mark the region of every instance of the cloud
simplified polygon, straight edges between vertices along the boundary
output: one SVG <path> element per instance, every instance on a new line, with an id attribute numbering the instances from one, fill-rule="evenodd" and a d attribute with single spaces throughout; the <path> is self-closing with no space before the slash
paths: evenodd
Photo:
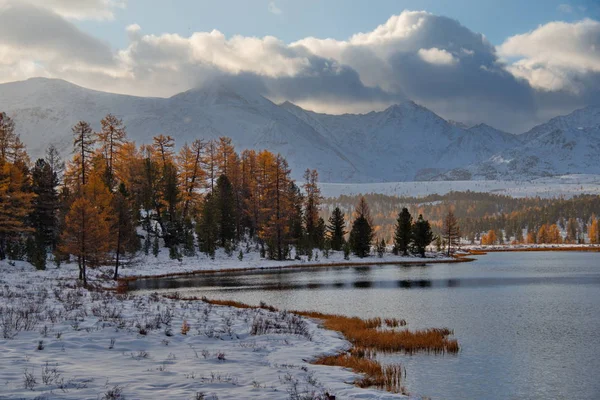
<path id="1" fill-rule="evenodd" d="M 80 20 L 90 19 L 97 20 L 112 20 L 114 17 L 114 9 L 123 8 L 126 6 L 126 0 L 19 0 L 18 4 L 28 4 L 37 7 L 43 8 L 52 11 L 65 18 Z M 3 3 L 18 3 L 14 0 L 0 0 L 0 5 Z"/>
<path id="2" fill-rule="evenodd" d="M 273 14 L 279 15 L 282 14 L 282 10 L 278 7 L 275 1 L 270 1 L 268 5 L 268 11 Z"/>
<path id="3" fill-rule="evenodd" d="M 503 57 L 516 59 L 508 68 L 514 75 L 525 79 L 534 87 L 542 90 L 551 91 L 564 90 L 576 93 L 588 90 L 585 77 L 600 73 L 600 22 L 589 19 L 585 19 L 574 23 L 552 22 L 541 26 L 530 32 L 510 37 L 497 49 Z"/>
<path id="4" fill-rule="evenodd" d="M 586 20 L 571 24 L 555 22 L 541 26 L 534 31 L 511 37 L 496 49 L 482 34 L 473 32 L 453 19 L 419 11 L 406 11 L 392 17 L 371 31 L 358 33 L 343 40 L 310 37 L 288 44 L 275 37 L 225 36 L 221 31 L 195 32 L 188 36 L 167 33 L 158 35 L 145 33 L 138 24 L 128 25 L 124 32 L 129 39 L 128 45 L 114 52 L 104 43 L 80 30 L 65 17 L 48 8 L 15 2 L 0 7 L 0 82 L 35 76 L 58 77 L 91 88 L 129 94 L 151 96 L 169 96 L 216 79 L 227 79 L 250 88 L 276 101 L 288 100 L 305 107 L 324 112 L 366 112 L 409 99 L 415 100 L 446 118 L 488 123 L 499 128 L 515 132 L 523 131 L 549 113 L 565 112 L 600 99 L 600 68 L 598 64 L 599 22 Z M 84 0 L 90 3 L 109 4 L 105 1 Z M 67 4 L 75 1 L 49 0 Z"/>
<path id="5" fill-rule="evenodd" d="M 26 3 L 10 3 L 0 7 L 0 51 L 2 55 L 0 63 L 6 65 L 36 63 L 50 70 L 56 65 L 66 69 L 87 67 L 108 68 L 113 64 L 113 54 L 108 45 L 85 33 L 53 12 L 44 8 L 39 8 Z"/>
<path id="6" fill-rule="evenodd" d="M 454 65 L 459 61 L 452 54 L 445 50 L 441 50 L 434 47 L 429 49 L 419 49 L 418 52 L 419 57 L 424 61 L 436 65 Z M 471 55 L 475 53 L 471 51 Z"/>

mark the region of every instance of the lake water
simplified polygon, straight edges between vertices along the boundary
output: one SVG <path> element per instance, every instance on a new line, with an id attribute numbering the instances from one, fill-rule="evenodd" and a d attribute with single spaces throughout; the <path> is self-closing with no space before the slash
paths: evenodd
<path id="1" fill-rule="evenodd" d="M 265 303 L 284 309 L 310 310 L 364 317 L 393 317 L 406 319 L 409 328 L 446 327 L 453 329 L 461 347 L 458 355 L 386 355 L 384 361 L 400 362 L 407 370 L 405 385 L 411 393 L 441 399 L 600 399 L 600 253 L 568 252 L 530 252 L 526 253 L 491 253 L 469 263 L 402 266 L 349 267 L 276 271 L 135 282 L 135 289 L 156 290 L 176 290 L 183 294 L 235 300 L 251 304 Z"/>

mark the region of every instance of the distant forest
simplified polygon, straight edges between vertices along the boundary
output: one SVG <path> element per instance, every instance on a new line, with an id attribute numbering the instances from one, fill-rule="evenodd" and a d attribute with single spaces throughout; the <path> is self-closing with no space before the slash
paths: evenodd
<path id="1" fill-rule="evenodd" d="M 532 243 L 550 243 L 555 242 L 576 243 L 599 243 L 598 234 L 598 216 L 600 212 L 600 196 L 592 195 L 582 195 L 567 199 L 561 198 L 514 198 L 502 195 L 467 191 L 465 192 L 453 192 L 443 195 L 430 195 L 423 197 L 400 197 L 381 194 L 365 194 L 364 196 L 370 207 L 376 236 L 384 238 L 388 242 L 392 241 L 398 214 L 403 207 L 407 207 L 412 215 L 426 214 L 435 234 L 440 235 L 447 212 L 452 210 L 457 218 L 463 241 L 479 244 L 483 238 L 485 244 Z M 322 215 L 326 220 L 334 208 L 338 207 L 348 215 L 352 214 L 354 206 L 362 195 L 351 196 L 343 195 L 338 197 L 324 199 Z M 550 236 L 547 232 L 556 228 L 560 231 L 560 238 Z"/>

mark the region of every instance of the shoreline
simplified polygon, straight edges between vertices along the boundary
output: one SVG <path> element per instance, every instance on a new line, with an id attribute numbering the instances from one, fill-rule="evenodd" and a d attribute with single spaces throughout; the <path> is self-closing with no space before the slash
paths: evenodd
<path id="1" fill-rule="evenodd" d="M 133 276 L 124 276 L 117 279 L 117 288 L 103 288 L 106 290 L 123 290 L 123 287 L 128 285 L 129 282 L 133 282 L 138 280 L 172 278 L 184 277 L 200 275 L 236 273 L 263 271 L 271 271 L 295 269 L 305 268 L 309 269 L 316 268 L 344 267 L 353 266 L 365 266 L 370 267 L 388 265 L 408 265 L 457 263 L 477 261 L 476 259 L 468 257 L 469 253 L 462 255 L 456 255 L 451 258 L 446 259 L 436 258 L 417 258 L 409 260 L 393 260 L 365 262 L 357 262 L 351 261 L 324 263 L 303 263 L 289 264 L 278 266 L 232 268 L 216 269 L 212 270 L 208 269 L 201 269 L 189 271 L 160 274 L 141 275 Z"/>

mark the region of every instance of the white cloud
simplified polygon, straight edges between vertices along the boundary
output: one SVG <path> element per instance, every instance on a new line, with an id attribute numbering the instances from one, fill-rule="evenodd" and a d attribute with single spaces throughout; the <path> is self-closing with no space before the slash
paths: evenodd
<path id="1" fill-rule="evenodd" d="M 527 33 L 510 37 L 497 49 L 503 57 L 518 59 L 508 68 L 512 73 L 529 81 L 532 86 L 542 89 L 555 91 L 564 89 L 574 92 L 582 90 L 580 77 L 590 73 L 600 73 L 600 22 L 588 19 L 574 23 L 554 22 L 543 25 L 532 31 Z"/>
<path id="2" fill-rule="evenodd" d="M 279 15 L 282 14 L 282 11 L 278 6 L 275 1 L 270 1 L 268 5 L 268 11 L 273 14 Z"/>
<path id="3" fill-rule="evenodd" d="M 436 65 L 455 65 L 458 61 L 452 54 L 445 50 L 441 50 L 435 47 L 428 49 L 419 49 L 418 52 L 419 57 L 426 62 Z"/>
<path id="4" fill-rule="evenodd" d="M 95 20 L 110 20 L 114 18 L 114 13 L 115 9 L 124 8 L 126 5 L 126 0 L 0 0 L 0 5 L 3 3 L 7 4 L 9 3 L 30 4 L 30 5 L 50 10 L 66 18 L 80 20 L 90 19 Z"/>

